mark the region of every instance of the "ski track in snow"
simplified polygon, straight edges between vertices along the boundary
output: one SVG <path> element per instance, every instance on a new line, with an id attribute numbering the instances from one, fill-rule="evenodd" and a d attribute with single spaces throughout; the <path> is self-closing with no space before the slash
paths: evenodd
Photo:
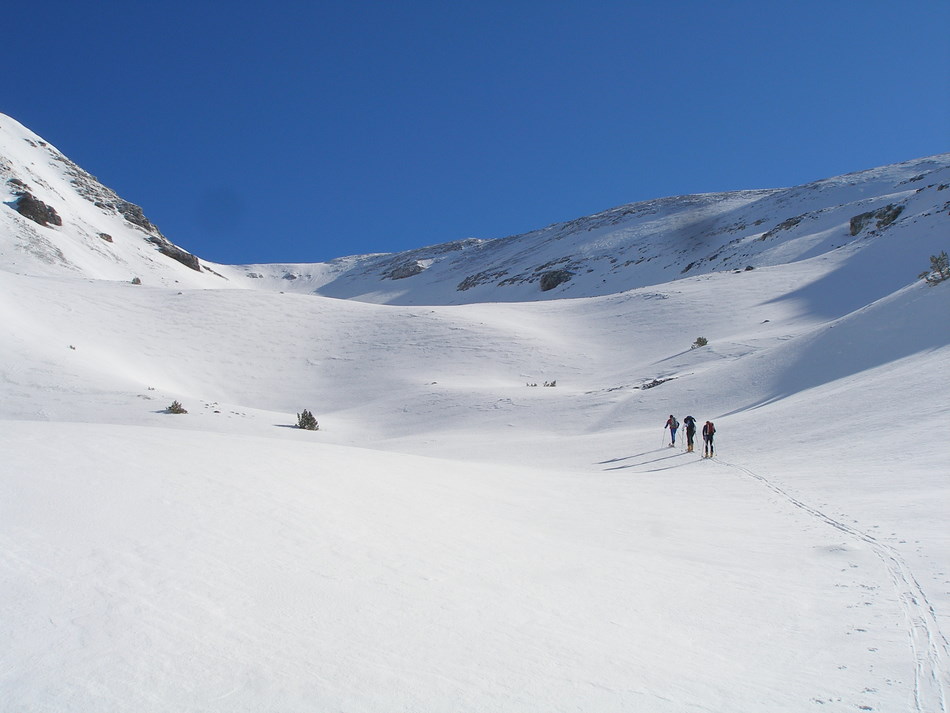
<path id="1" fill-rule="evenodd" d="M 795 507 L 851 537 L 868 545 L 883 564 L 897 592 L 909 629 L 910 644 L 914 658 L 915 679 L 914 684 L 914 710 L 918 713 L 947 713 L 946 691 L 950 686 L 950 645 L 941 631 L 935 610 L 909 567 L 897 550 L 870 535 L 831 517 L 796 498 L 765 477 L 743 466 L 722 460 L 717 455 L 712 461 L 738 471 L 762 484 Z"/>

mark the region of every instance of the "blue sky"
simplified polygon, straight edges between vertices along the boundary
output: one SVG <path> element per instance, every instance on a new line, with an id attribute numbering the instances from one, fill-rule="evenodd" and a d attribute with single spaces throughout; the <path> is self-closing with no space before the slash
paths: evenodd
<path id="1" fill-rule="evenodd" d="M 509 2 L 205 1 L 44 2 L 16 3 L 4 11 L 5 79 L 0 110 L 27 125 L 126 199 L 138 203 L 169 239 L 205 259 L 228 264 L 321 261 L 345 255 L 395 251 L 469 237 L 495 239 L 635 201 L 688 193 L 785 186 L 950 150 L 950 1 L 934 1 L 664 2 Z"/>

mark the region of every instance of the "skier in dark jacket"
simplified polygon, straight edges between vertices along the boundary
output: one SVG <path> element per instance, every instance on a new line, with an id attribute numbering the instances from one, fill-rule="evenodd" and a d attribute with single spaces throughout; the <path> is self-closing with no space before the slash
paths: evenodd
<path id="1" fill-rule="evenodd" d="M 696 423 L 695 418 L 690 415 L 684 418 L 683 422 L 686 428 L 687 446 L 687 452 L 692 452 L 694 448 L 694 438 L 696 431 Z"/>
<path id="2" fill-rule="evenodd" d="M 671 439 L 670 447 L 675 446 L 675 439 L 677 430 L 679 426 L 678 420 L 671 414 L 669 418 L 664 427 L 670 429 Z"/>
<path id="3" fill-rule="evenodd" d="M 710 421 L 706 421 L 703 427 L 702 433 L 704 441 L 704 457 L 708 458 L 712 458 L 714 454 L 714 450 L 713 441 L 716 430 L 714 424 Z"/>

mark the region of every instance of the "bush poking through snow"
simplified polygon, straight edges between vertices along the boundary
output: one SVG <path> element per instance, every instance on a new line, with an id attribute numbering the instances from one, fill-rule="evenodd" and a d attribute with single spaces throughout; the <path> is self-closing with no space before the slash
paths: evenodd
<path id="1" fill-rule="evenodd" d="M 931 286 L 938 284 L 950 278 L 950 260 L 946 251 L 942 251 L 939 255 L 934 255 L 930 256 L 930 269 L 920 273 L 919 278 L 923 279 Z"/>
<path id="2" fill-rule="evenodd" d="M 166 408 L 166 413 L 175 414 L 187 414 L 188 412 L 182 405 L 179 401 L 175 400 L 170 406 Z"/>
<path id="3" fill-rule="evenodd" d="M 708 344 L 708 339 L 704 337 L 698 337 L 694 342 L 690 348 L 693 349 L 705 346 Z"/>
<path id="4" fill-rule="evenodd" d="M 311 412 L 305 409 L 298 416 L 297 427 L 306 430 L 319 430 L 319 426 L 317 421 Z"/>

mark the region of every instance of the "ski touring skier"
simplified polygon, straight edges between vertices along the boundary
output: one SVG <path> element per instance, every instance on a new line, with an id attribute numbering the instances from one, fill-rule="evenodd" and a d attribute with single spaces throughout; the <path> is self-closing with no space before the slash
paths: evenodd
<path id="1" fill-rule="evenodd" d="M 675 443 L 676 433 L 679 426 L 679 421 L 671 414 L 664 427 L 664 429 L 669 428 L 670 432 L 671 440 L 670 447 L 674 447 Z"/>
<path id="2" fill-rule="evenodd" d="M 713 443 L 716 430 L 713 422 L 707 420 L 704 425 L 702 431 L 704 442 L 704 458 L 712 458 L 714 454 L 714 447 Z"/>
<path id="3" fill-rule="evenodd" d="M 696 431 L 696 421 L 694 417 L 689 415 L 683 419 L 683 423 L 686 427 L 687 447 L 687 452 L 692 452 L 694 448 L 694 438 Z"/>

